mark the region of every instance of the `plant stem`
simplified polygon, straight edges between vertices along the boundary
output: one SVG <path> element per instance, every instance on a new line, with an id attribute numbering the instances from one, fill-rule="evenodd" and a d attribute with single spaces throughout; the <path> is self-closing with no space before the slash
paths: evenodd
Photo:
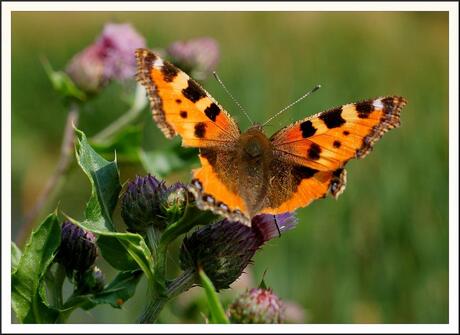
<path id="1" fill-rule="evenodd" d="M 62 178 L 67 172 L 72 161 L 72 157 L 74 141 L 73 127 L 77 125 L 79 117 L 79 110 L 78 106 L 74 101 L 70 105 L 60 153 L 60 157 L 54 172 L 47 182 L 44 188 L 40 194 L 34 206 L 25 216 L 25 221 L 20 230 L 17 236 L 18 245 L 23 245 L 30 234 L 34 224 L 43 209 L 52 197 L 52 193 L 56 194 L 58 187 L 57 187 Z"/>
<path id="2" fill-rule="evenodd" d="M 167 302 L 181 293 L 186 291 L 192 287 L 196 282 L 196 273 L 194 269 L 189 269 L 184 271 L 167 286 L 164 296 L 159 296 L 152 300 L 147 306 L 145 310 L 139 319 L 139 323 L 151 323 L 155 322 L 159 315 L 161 311 L 164 307 Z"/>
<path id="3" fill-rule="evenodd" d="M 103 141 L 111 136 L 138 117 L 147 103 L 146 95 L 144 89 L 141 85 L 137 85 L 136 88 L 134 100 L 132 105 L 130 109 L 104 129 L 92 137 L 92 141 Z"/>

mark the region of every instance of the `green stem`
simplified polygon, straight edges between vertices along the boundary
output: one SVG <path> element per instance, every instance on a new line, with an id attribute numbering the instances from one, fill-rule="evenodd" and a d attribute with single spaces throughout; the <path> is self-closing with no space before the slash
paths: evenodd
<path id="1" fill-rule="evenodd" d="M 186 291 L 192 287 L 196 282 L 196 273 L 194 269 L 188 269 L 171 282 L 167 287 L 163 296 L 159 296 L 152 300 L 147 306 L 145 310 L 139 319 L 139 323 L 152 323 L 156 321 L 161 311 L 164 307 L 167 302 L 181 293 Z"/>
<path id="2" fill-rule="evenodd" d="M 134 100 L 132 105 L 130 109 L 104 129 L 92 137 L 92 141 L 102 141 L 108 138 L 117 132 L 125 126 L 130 123 L 138 117 L 147 103 L 147 101 L 144 89 L 141 85 L 137 85 Z"/>

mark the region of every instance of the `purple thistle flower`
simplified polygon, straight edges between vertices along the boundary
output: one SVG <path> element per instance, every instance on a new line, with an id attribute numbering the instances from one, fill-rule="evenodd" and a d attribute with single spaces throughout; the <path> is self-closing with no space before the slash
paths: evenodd
<path id="1" fill-rule="evenodd" d="M 294 214 L 290 212 L 285 213 L 276 215 L 264 214 L 260 214 L 256 216 L 252 219 L 252 228 L 258 230 L 262 235 L 265 242 L 276 237 L 279 237 L 283 232 L 287 232 L 295 227 L 297 223 L 297 219 L 295 218 Z"/>
<path id="2" fill-rule="evenodd" d="M 173 43 L 167 48 L 167 52 L 173 60 L 173 62 L 183 69 L 186 72 L 191 72 L 192 77 L 199 80 L 202 80 L 208 77 L 216 69 L 219 59 L 219 47 L 217 41 L 209 37 L 201 37 L 199 38 L 191 39 L 187 41 L 178 41 Z"/>
<path id="3" fill-rule="evenodd" d="M 67 67 L 66 71 L 78 87 L 84 91 L 93 93 L 99 90 L 111 80 L 125 80 L 134 76 L 136 67 L 133 55 L 136 48 L 145 47 L 146 44 L 144 38 L 129 24 L 114 24 L 110 23 L 105 25 L 102 34 L 97 38 L 95 42 L 73 57 Z"/>
<path id="4" fill-rule="evenodd" d="M 253 324 L 265 324 L 282 323 L 285 318 L 285 307 L 281 300 L 269 289 L 253 288 L 240 295 L 228 308 L 227 313 L 232 323 Z"/>
<path id="5" fill-rule="evenodd" d="M 145 39 L 133 28 L 131 24 L 116 24 L 110 23 L 105 25 L 103 32 L 96 43 L 102 45 L 105 58 L 104 74 L 106 78 L 121 80 L 132 78 L 134 76 L 136 68 L 136 63 L 134 55 L 135 50 L 146 46 Z"/>
<path id="6" fill-rule="evenodd" d="M 181 267 L 184 270 L 191 268 L 196 269 L 201 267 L 211 280 L 217 290 L 226 288 L 238 278 L 249 263 L 255 253 L 264 243 L 273 238 L 278 236 L 277 223 L 280 231 L 286 231 L 294 227 L 296 220 L 290 212 L 284 214 L 275 216 L 271 215 L 259 215 L 253 218 L 251 227 L 232 221 L 225 219 L 216 223 L 207 225 L 193 232 L 190 237 L 184 238 L 181 249 L 180 257 Z"/>
<path id="7" fill-rule="evenodd" d="M 62 224 L 61 231 L 61 243 L 56 256 L 56 260 L 63 265 L 69 271 L 75 270 L 80 273 L 82 273 L 91 268 L 94 264 L 98 253 L 96 243 L 96 238 L 94 234 L 79 227 L 67 220 Z"/>
<path id="8" fill-rule="evenodd" d="M 185 208 L 186 199 L 184 186 L 179 183 L 174 184 L 168 188 L 164 182 L 157 179 L 150 174 L 144 177 L 136 176 L 135 180 L 129 183 L 127 189 L 123 195 L 121 202 L 121 214 L 130 231 L 144 233 L 147 227 L 154 225 L 159 229 L 162 230 L 170 223 L 174 222 L 181 217 Z"/>

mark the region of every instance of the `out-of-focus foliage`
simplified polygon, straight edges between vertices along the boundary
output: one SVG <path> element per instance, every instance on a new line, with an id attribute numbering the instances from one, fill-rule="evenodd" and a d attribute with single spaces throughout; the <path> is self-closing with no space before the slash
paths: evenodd
<path id="1" fill-rule="evenodd" d="M 94 39 L 106 22 L 129 22 L 145 37 L 149 48 L 164 48 L 174 41 L 209 35 L 220 43 L 221 56 L 218 71 L 228 87 L 256 121 L 262 122 L 316 84 L 322 84 L 322 89 L 278 118 L 266 131 L 270 134 L 292 121 L 341 104 L 382 95 L 403 95 L 409 102 L 402 112 L 402 127 L 385 135 L 366 159 L 348 163 L 348 190 L 336 201 L 330 198 L 316 202 L 297 212 L 299 223 L 295 229 L 272 241 L 258 254 L 250 270 L 254 283 L 260 280 L 264 271 L 268 269 L 264 280 L 284 301 L 294 301 L 305 309 L 308 322 L 319 323 L 446 323 L 448 319 L 448 13 L 409 12 L 309 13 L 176 12 L 108 13 L 14 12 L 12 18 L 12 187 L 13 235 L 17 232 L 57 161 L 67 112 L 53 89 L 39 59 L 44 55 L 56 69 L 63 69 L 71 57 Z M 130 108 L 122 102 L 124 86 L 113 83 L 87 104 L 81 115 L 79 127 L 91 137 Z M 145 290 L 140 284 L 135 295 L 119 311 L 102 305 L 87 313 L 77 310 L 68 322 L 133 322 L 145 303 Z M 160 322 L 204 322 L 200 312 L 207 307 L 197 288 L 177 298 L 161 313 Z M 60 209 L 72 216 L 80 216 L 89 197 L 88 183 L 75 164 L 65 183 L 60 198 Z M 167 141 L 150 119 L 146 108 L 142 138 L 143 148 L 148 153 L 167 148 L 171 150 L 179 140 Z M 205 87 L 238 121 L 243 130 L 250 125 L 215 81 L 207 81 Z M 144 171 L 141 164 L 121 162 L 121 183 Z M 168 181 L 188 181 L 190 176 L 188 169 L 169 169 Z M 170 264 L 171 271 L 177 276 L 178 264 Z M 107 271 L 110 278 L 110 268 L 103 263 L 99 266 Z"/>

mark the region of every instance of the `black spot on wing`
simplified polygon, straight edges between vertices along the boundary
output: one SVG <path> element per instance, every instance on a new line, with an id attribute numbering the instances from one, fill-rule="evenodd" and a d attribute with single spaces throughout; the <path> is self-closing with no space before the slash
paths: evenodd
<path id="1" fill-rule="evenodd" d="M 333 143 L 334 148 L 340 148 L 341 146 L 341 142 L 337 140 L 336 139 Z"/>
<path id="2" fill-rule="evenodd" d="M 206 148 L 202 148 L 201 150 L 200 148 L 200 155 L 208 160 L 208 161 L 211 166 L 215 166 L 217 161 L 217 152 L 213 149 Z"/>
<path id="3" fill-rule="evenodd" d="M 303 138 L 307 138 L 315 134 L 317 130 L 312 124 L 313 123 L 309 120 L 308 120 L 306 121 L 305 121 L 300 124 L 300 128 L 302 132 L 302 136 Z"/>
<path id="4" fill-rule="evenodd" d="M 349 131 L 345 130 L 343 131 L 343 135 L 347 136 L 351 133 Z"/>
<path id="5" fill-rule="evenodd" d="M 204 112 L 205 112 L 206 116 L 213 121 L 215 121 L 220 112 L 220 108 L 213 102 L 211 105 L 206 108 Z"/>
<path id="6" fill-rule="evenodd" d="M 372 100 L 368 100 L 366 101 L 360 102 L 354 105 L 358 113 L 358 117 L 361 118 L 368 118 L 370 113 L 374 110 L 373 102 Z"/>
<path id="7" fill-rule="evenodd" d="M 395 105 L 394 98 L 392 97 L 388 97 L 381 100 L 384 107 L 384 114 L 392 114 L 394 109 L 395 109 Z"/>
<path id="8" fill-rule="evenodd" d="M 144 64 L 149 68 L 153 67 L 153 63 L 154 63 L 157 57 L 153 54 L 154 53 L 149 52 L 147 53 L 146 53 L 143 59 Z"/>
<path id="9" fill-rule="evenodd" d="M 206 94 L 204 90 L 195 82 L 191 79 L 189 79 L 188 82 L 188 86 L 182 90 L 183 95 L 188 99 L 193 102 L 196 102 L 202 98 L 206 96 Z"/>
<path id="10" fill-rule="evenodd" d="M 177 104 L 181 104 L 182 102 L 182 100 L 181 99 L 177 99 L 175 100 Z"/>
<path id="11" fill-rule="evenodd" d="M 338 168 L 340 169 L 335 170 L 332 174 L 334 177 L 340 177 L 343 171 L 343 168 Z"/>
<path id="12" fill-rule="evenodd" d="M 312 177 L 319 171 L 305 166 L 297 165 L 293 167 L 291 172 L 295 182 L 298 186 L 304 179 L 308 179 Z"/>
<path id="13" fill-rule="evenodd" d="M 200 122 L 196 124 L 194 128 L 195 129 L 194 133 L 196 137 L 201 138 L 203 138 L 205 136 L 206 130 L 206 124 L 204 122 Z"/>
<path id="14" fill-rule="evenodd" d="M 345 123 L 346 122 L 342 117 L 341 115 L 342 111 L 342 107 L 338 107 L 338 108 L 324 112 L 318 117 L 322 120 L 323 120 L 326 125 L 329 129 L 339 127 Z"/>
<path id="15" fill-rule="evenodd" d="M 313 160 L 317 160 L 321 158 L 320 157 L 321 149 L 319 145 L 315 143 L 312 143 L 309 148 L 307 154 L 309 159 Z"/>
<path id="16" fill-rule="evenodd" d="M 166 82 L 172 82 L 177 75 L 178 73 L 178 69 L 173 65 L 168 62 L 164 62 L 162 68 L 161 66 L 161 71 Z"/>
<path id="17" fill-rule="evenodd" d="M 180 111 L 180 116 L 185 119 L 189 116 L 188 115 L 187 111 Z"/>

